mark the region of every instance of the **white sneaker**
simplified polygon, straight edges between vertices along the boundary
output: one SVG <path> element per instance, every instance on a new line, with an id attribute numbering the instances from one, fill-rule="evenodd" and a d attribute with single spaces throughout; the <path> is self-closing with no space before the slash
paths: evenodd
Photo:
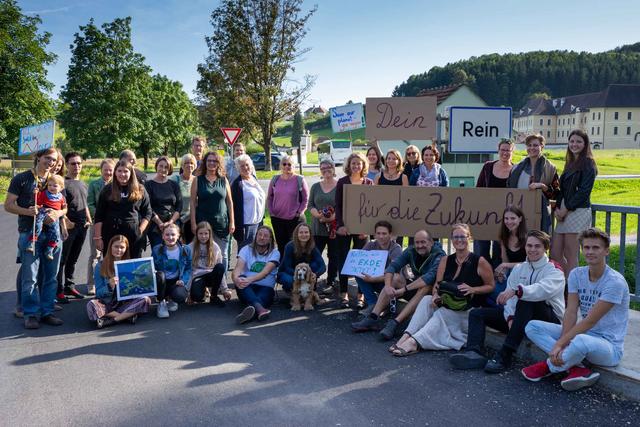
<path id="1" fill-rule="evenodd" d="M 162 301 L 158 304 L 157 311 L 157 317 L 160 318 L 169 318 L 169 312 L 167 307 L 167 303 L 166 301 Z"/>
<path id="2" fill-rule="evenodd" d="M 177 303 L 174 301 L 169 301 L 166 304 L 169 312 L 174 312 L 178 310 L 178 303 Z"/>

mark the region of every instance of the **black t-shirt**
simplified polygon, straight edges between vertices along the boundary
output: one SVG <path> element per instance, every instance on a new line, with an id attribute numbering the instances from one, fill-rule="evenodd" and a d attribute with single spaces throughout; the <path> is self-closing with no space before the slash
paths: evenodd
<path id="1" fill-rule="evenodd" d="M 151 212 L 148 195 L 142 186 L 143 195 L 142 199 L 132 202 L 126 197 L 121 197 L 120 203 L 110 200 L 112 189 L 112 183 L 108 183 L 102 190 L 96 207 L 95 222 L 110 224 L 121 224 L 125 223 L 134 224 L 139 224 L 140 220 L 145 219 L 150 220 L 151 216 Z"/>
<path id="2" fill-rule="evenodd" d="M 67 203 L 67 213 L 66 215 L 68 219 L 76 224 L 83 226 L 86 222 L 86 213 L 88 189 L 85 183 L 79 180 L 74 180 L 66 177 L 65 182 L 65 195 Z"/>
<path id="3" fill-rule="evenodd" d="M 145 182 L 145 187 L 149 196 L 152 211 L 164 222 L 168 221 L 175 212 L 181 212 L 182 208 L 182 197 L 179 185 L 174 180 L 168 180 L 164 183 L 160 183 L 153 180 L 149 180 Z"/>
<path id="4" fill-rule="evenodd" d="M 28 170 L 20 173 L 13 177 L 7 191 L 17 197 L 17 206 L 24 208 L 29 208 L 35 204 L 34 192 L 36 185 L 35 177 L 32 171 Z M 18 215 L 18 232 L 24 232 L 31 231 L 33 226 L 33 216 Z M 45 182 L 45 178 L 40 178 L 40 189 L 44 189 Z"/>

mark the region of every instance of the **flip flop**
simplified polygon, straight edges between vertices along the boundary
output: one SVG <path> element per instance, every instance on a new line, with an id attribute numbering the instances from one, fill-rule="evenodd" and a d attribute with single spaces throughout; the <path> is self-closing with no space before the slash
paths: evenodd
<path id="1" fill-rule="evenodd" d="M 346 298 L 341 300 L 340 305 L 341 308 L 349 308 L 350 306 L 350 302 L 348 298 Z"/>
<path id="2" fill-rule="evenodd" d="M 420 351 L 419 349 L 408 351 L 402 348 L 398 347 L 391 353 L 396 357 L 406 357 L 415 354 L 419 353 Z M 397 350 L 398 352 L 395 351 Z"/>
<path id="3" fill-rule="evenodd" d="M 388 348 L 388 350 L 391 354 L 392 353 L 399 349 L 400 348 L 396 345 L 398 344 L 394 344 Z"/>

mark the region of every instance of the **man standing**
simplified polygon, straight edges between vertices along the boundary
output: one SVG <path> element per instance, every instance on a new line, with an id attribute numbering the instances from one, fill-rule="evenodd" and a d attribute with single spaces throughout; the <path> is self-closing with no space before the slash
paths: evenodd
<path id="1" fill-rule="evenodd" d="M 546 254 L 550 246 L 550 237 L 542 231 L 533 230 L 528 232 L 525 247 L 527 257 L 526 261 L 515 266 L 509 277 L 506 289 L 497 296 L 498 307 L 484 307 L 472 309 L 469 314 L 469 329 L 465 351 L 454 354 L 450 357 L 451 364 L 458 369 L 483 369 L 488 373 L 501 373 L 511 367 L 513 357 L 525 335 L 525 328 L 531 320 L 539 320 L 559 324 L 564 314 L 564 290 L 565 284 L 564 273 L 550 262 Z M 485 325 L 501 331 L 507 334 L 502 347 L 493 359 L 487 360 L 482 351 L 485 338 Z"/>
<path id="2" fill-rule="evenodd" d="M 196 159 L 196 171 L 199 166 L 207 148 L 207 142 L 205 137 L 201 136 L 195 136 L 192 140 L 192 150 L 191 148 L 192 153 Z"/>
<path id="3" fill-rule="evenodd" d="M 146 173 L 136 168 L 137 160 L 135 153 L 132 150 L 126 149 L 121 152 L 118 160 L 126 160 L 134 167 L 134 171 L 139 184 L 143 187 L 147 179 Z"/>
<path id="4" fill-rule="evenodd" d="M 235 142 L 233 146 L 233 153 L 231 157 L 227 161 L 225 167 L 228 181 L 229 181 L 230 186 L 239 175 L 239 171 L 236 170 L 235 165 L 235 159 L 241 155 L 245 154 L 245 145 L 239 142 Z"/>
<path id="5" fill-rule="evenodd" d="M 68 236 L 64 244 L 57 279 L 58 284 L 57 295 L 58 302 L 68 302 L 67 296 L 77 299 L 83 299 L 84 295 L 75 289 L 75 283 L 74 279 L 75 267 L 85 241 L 87 230 L 91 225 L 91 218 L 87 204 L 87 185 L 80 178 L 83 160 L 79 152 L 71 152 L 66 154 L 65 159 L 67 174 L 65 181 L 65 188 L 67 204 L 67 224 Z"/>
<path id="6" fill-rule="evenodd" d="M 384 279 L 385 284 L 371 313 L 361 321 L 353 323 L 352 327 L 355 332 L 361 332 L 379 329 L 380 323 L 380 315 L 391 303 L 395 304 L 396 298 L 402 298 L 409 302 L 398 315 L 388 321 L 380 333 L 381 338 L 388 340 L 393 338 L 399 325 L 412 315 L 423 296 L 429 294 L 435 281 L 437 269 L 441 259 L 445 254 L 439 243 L 434 241 L 426 230 L 419 230 L 414 237 L 414 245 L 409 247 L 386 268 Z"/>
<path id="7" fill-rule="evenodd" d="M 579 242 L 588 266 L 574 268 L 568 276 L 568 302 L 563 321 L 562 326 L 542 321 L 532 321 L 525 327 L 528 338 L 549 355 L 547 359 L 522 369 L 522 374 L 526 379 L 536 382 L 551 374 L 568 371 L 568 375 L 560 382 L 563 389 L 570 391 L 576 390 L 596 384 L 600 374 L 580 365 L 584 359 L 595 365 L 608 366 L 616 366 L 622 360 L 624 339 L 627 331 L 629 310 L 629 287 L 623 276 L 606 264 L 606 258 L 609 254 L 610 238 L 606 233 L 596 228 L 590 228 L 580 233 Z M 582 319 L 578 322 L 578 309 Z"/>
<path id="8" fill-rule="evenodd" d="M 19 255 L 22 263 L 20 277 L 21 303 L 24 315 L 24 324 L 27 329 L 38 329 L 41 322 L 54 326 L 62 325 L 63 321 L 53 315 L 56 290 L 56 279 L 60 258 L 60 246 L 61 242 L 57 242 L 57 247 L 53 253 L 53 259 L 49 259 L 44 253 L 47 246 L 46 233 L 41 233 L 33 252 L 27 250 L 30 246 L 29 240 L 33 233 L 33 222 L 38 210 L 35 204 L 35 192 L 43 191 L 51 170 L 55 167 L 58 157 L 56 148 L 48 148 L 36 152 L 34 159 L 34 168 L 16 175 L 11 181 L 8 190 L 4 207 L 7 212 L 18 216 L 18 228 L 19 236 L 18 243 Z M 49 211 L 45 220 L 45 224 L 52 224 L 66 213 L 66 209 Z M 42 266 L 42 280 L 38 284 L 38 271 Z"/>

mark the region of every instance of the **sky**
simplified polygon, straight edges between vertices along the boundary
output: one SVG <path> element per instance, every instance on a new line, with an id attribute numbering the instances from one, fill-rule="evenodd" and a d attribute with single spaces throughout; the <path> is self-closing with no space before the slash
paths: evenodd
<path id="1" fill-rule="evenodd" d="M 640 27 L 636 18 L 640 15 L 640 1 L 598 0 L 529 1 L 457 0 L 448 2 L 428 0 L 325 0 L 305 1 L 302 6 L 306 11 L 317 5 L 317 11 L 309 20 L 308 33 L 301 46 L 311 49 L 296 66 L 290 82 L 301 82 L 303 75 L 316 75 L 316 81 L 305 106 L 320 105 L 327 108 L 344 104 L 348 101 L 365 102 L 366 97 L 390 97 L 393 89 L 411 75 L 426 72 L 432 67 L 491 53 L 514 53 L 538 50 L 567 50 L 597 52 L 640 41 Z M 199 76 L 196 68 L 207 56 L 206 35 L 212 33 L 210 14 L 220 3 L 213 0 L 17 0 L 24 14 L 39 15 L 42 20 L 41 30 L 53 33 L 49 50 L 58 55 L 58 61 L 48 68 L 48 78 L 56 85 L 52 95 L 57 97 L 66 80 L 74 34 L 93 17 L 98 26 L 119 17 L 132 16 L 132 36 L 134 49 L 143 55 L 154 73 L 160 73 L 180 82 L 192 100 Z"/>

